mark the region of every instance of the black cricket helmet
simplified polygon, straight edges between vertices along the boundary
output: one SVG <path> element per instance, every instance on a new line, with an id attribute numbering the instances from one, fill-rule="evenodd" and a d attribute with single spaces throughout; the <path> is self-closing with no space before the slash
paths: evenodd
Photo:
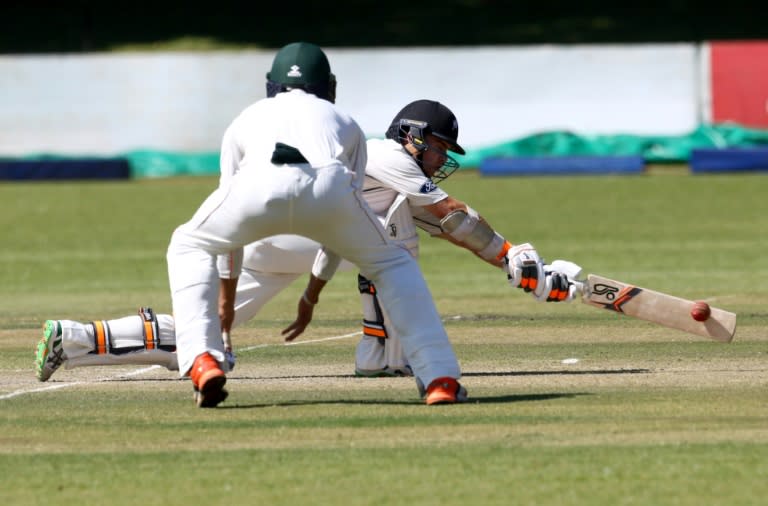
<path id="1" fill-rule="evenodd" d="M 267 97 L 273 97 L 279 93 L 292 89 L 299 88 L 331 102 L 335 103 L 336 87 L 336 79 L 330 69 L 330 65 L 326 55 L 319 46 L 306 42 L 295 42 L 282 47 L 277 53 L 274 58 L 271 69 L 266 75 L 267 79 Z"/>
<path id="2" fill-rule="evenodd" d="M 422 153 L 428 149 L 433 149 L 426 143 L 426 136 L 430 134 L 443 140 L 449 144 L 449 150 L 464 156 L 465 150 L 457 143 L 458 133 L 458 123 L 456 117 L 448 107 L 436 101 L 423 99 L 409 103 L 394 117 L 386 133 L 387 138 L 396 140 L 402 144 L 412 143 L 420 152 L 414 157 L 421 167 Z M 446 160 L 443 166 L 436 170 L 432 177 L 436 183 L 446 178 L 459 168 L 459 162 L 445 152 Z"/>

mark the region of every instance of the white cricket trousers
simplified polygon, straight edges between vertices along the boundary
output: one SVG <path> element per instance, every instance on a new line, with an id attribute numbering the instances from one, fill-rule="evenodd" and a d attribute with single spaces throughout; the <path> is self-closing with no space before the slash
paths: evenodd
<path id="1" fill-rule="evenodd" d="M 311 167 L 307 164 L 251 166 L 238 173 L 227 188 L 219 188 L 208 197 L 191 219 L 174 230 L 167 252 L 169 278 L 176 329 L 177 350 L 180 375 L 186 375 L 198 355 L 207 351 L 223 364 L 225 360 L 218 313 L 218 272 L 216 266 L 216 255 L 226 253 L 268 236 L 279 234 L 297 234 L 313 239 L 358 266 L 364 276 L 374 281 L 384 310 L 389 314 L 416 377 L 426 386 L 439 377 L 461 378 L 459 365 L 417 262 L 406 249 L 390 241 L 379 221 L 353 185 L 353 174 L 337 161 L 324 166 Z"/>

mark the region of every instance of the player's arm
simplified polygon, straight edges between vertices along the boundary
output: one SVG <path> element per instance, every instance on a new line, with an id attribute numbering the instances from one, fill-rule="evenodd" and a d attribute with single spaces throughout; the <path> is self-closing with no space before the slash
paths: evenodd
<path id="1" fill-rule="evenodd" d="M 297 316 L 293 323 L 287 327 L 281 332 L 284 337 L 285 341 L 291 341 L 304 332 L 304 331 L 312 319 L 314 307 L 319 301 L 319 297 L 322 290 L 328 282 L 310 273 L 310 278 L 304 292 L 299 300 L 297 311 Z"/>
<path id="2" fill-rule="evenodd" d="M 450 196 L 432 204 L 424 206 L 424 209 L 440 221 L 440 227 L 442 231 L 437 237 L 447 240 L 458 246 L 465 248 L 492 265 L 499 267 L 504 266 L 504 258 L 507 252 L 513 246 L 506 239 L 493 229 L 487 221 L 475 211 L 463 202 Z"/>
<path id="3" fill-rule="evenodd" d="M 484 261 L 495 267 L 503 268 L 504 264 L 503 259 L 490 258 L 486 259 L 477 254 L 477 252 L 465 242 L 457 239 L 442 230 L 441 223 L 442 218 L 454 210 L 466 210 L 467 206 L 462 202 L 452 197 L 448 196 L 436 203 L 424 206 L 412 206 L 411 211 L 413 215 L 415 224 L 430 235 L 431 237 L 445 240 L 459 247 L 466 249 L 474 254 Z"/>
<path id="4" fill-rule="evenodd" d="M 538 301 L 550 301 L 569 300 L 573 298 L 573 290 L 569 290 L 567 277 L 561 273 L 547 269 L 534 247 L 528 243 L 513 245 L 494 229 L 473 209 L 464 203 L 447 195 L 446 198 L 424 208 L 440 220 L 440 229 L 448 239 L 468 249 L 484 260 L 494 265 L 501 265 L 505 271 L 510 284 L 532 294 Z"/>
<path id="5" fill-rule="evenodd" d="M 238 278 L 231 279 L 225 278 L 220 278 L 220 284 L 218 304 L 218 311 L 220 322 L 222 332 L 230 332 L 234 320 L 235 312 L 234 306 L 238 280 Z"/>
<path id="6" fill-rule="evenodd" d="M 503 259 L 499 259 L 493 258 L 490 259 L 482 257 L 467 244 L 465 242 L 459 241 L 455 239 L 450 235 L 445 233 L 439 233 L 441 234 L 433 235 L 432 237 L 445 240 L 459 247 L 466 249 L 476 255 L 477 257 L 495 267 L 499 268 L 503 268 L 504 264 Z"/>
<path id="7" fill-rule="evenodd" d="M 286 341 L 291 341 L 301 334 L 312 320 L 314 307 L 319 301 L 320 294 L 323 288 L 335 273 L 341 261 L 341 257 L 332 251 L 323 247 L 319 249 L 314 262 L 308 283 L 298 303 L 297 312 L 297 316 L 293 323 L 286 328 L 281 332 Z"/>
<path id="8" fill-rule="evenodd" d="M 219 286 L 218 311 L 220 322 L 222 332 L 230 333 L 235 314 L 235 300 L 237 285 L 243 262 L 243 249 L 239 248 L 228 253 L 217 256 L 217 269 L 219 273 Z"/>

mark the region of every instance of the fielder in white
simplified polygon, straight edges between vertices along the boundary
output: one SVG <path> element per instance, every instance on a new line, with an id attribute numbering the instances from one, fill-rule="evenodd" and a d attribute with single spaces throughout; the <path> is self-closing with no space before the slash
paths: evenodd
<path id="1" fill-rule="evenodd" d="M 414 257 L 418 255 L 418 237 L 414 224 L 436 237 L 447 239 L 460 246 L 474 251 L 472 246 L 444 232 L 440 223 L 450 212 L 445 209 L 469 209 L 466 205 L 444 193 L 436 185 L 459 166 L 450 156 L 436 157 L 429 155 L 441 152 L 437 145 L 442 141 L 447 149 L 463 153 L 457 142 L 458 126 L 455 116 L 447 107 L 434 101 L 420 100 L 407 105 L 395 116 L 387 133 L 388 140 L 368 140 L 369 156 L 363 194 L 390 236 L 404 243 Z M 160 364 L 172 370 L 177 369 L 173 320 L 170 315 L 156 315 L 148 308 L 141 308 L 138 315 L 86 324 L 69 320 L 48 320 L 44 325 L 44 337 L 39 346 L 36 363 L 38 379 L 45 382 L 62 363 L 68 368 L 86 365 L 135 364 Z M 246 246 L 243 265 L 236 293 L 234 327 L 256 315 L 263 305 L 297 278 L 310 270 L 318 244 L 300 236 L 278 235 Z M 363 336 L 356 350 L 355 373 L 361 376 L 382 376 L 411 375 L 410 367 L 387 315 L 382 311 L 373 283 L 360 275 L 359 282 L 364 314 Z M 569 295 L 554 290 L 561 278 L 554 274 L 547 278 L 556 284 L 547 291 L 549 300 L 562 300 Z M 48 344 L 58 336 L 63 336 L 63 353 L 52 354 L 54 347 Z M 495 258 L 483 258 L 495 267 L 505 263 Z M 418 147 L 432 145 L 432 153 L 428 155 Z M 234 367 L 234 356 L 229 354 L 230 367 Z M 349 262 L 342 262 L 342 269 L 351 268 Z M 434 204 L 442 201 L 446 206 L 436 208 Z M 535 291 L 538 300 L 542 300 L 541 291 Z"/>
<path id="2" fill-rule="evenodd" d="M 174 230 L 167 253 L 180 375 L 191 377 L 198 407 L 214 407 L 226 398 L 226 360 L 222 332 L 229 332 L 235 316 L 235 294 L 245 246 L 260 239 L 280 234 L 297 234 L 322 244 L 306 289 L 299 302 L 296 321 L 285 331 L 287 341 L 296 338 L 309 324 L 322 287 L 332 277 L 342 257 L 356 265 L 365 276 L 373 280 L 382 295 L 382 304 L 396 326 L 406 355 L 416 377 L 426 388 L 426 404 L 454 403 L 467 397 L 459 383 L 460 368 L 416 260 L 401 246 L 390 240 L 361 194 L 367 156 L 364 134 L 355 121 L 335 107 L 335 80 L 325 55 L 318 46 L 302 42 L 286 45 L 276 55 L 269 73 L 267 97 L 246 108 L 230 125 L 224 135 L 221 151 L 221 185 L 204 201 L 191 220 Z"/>

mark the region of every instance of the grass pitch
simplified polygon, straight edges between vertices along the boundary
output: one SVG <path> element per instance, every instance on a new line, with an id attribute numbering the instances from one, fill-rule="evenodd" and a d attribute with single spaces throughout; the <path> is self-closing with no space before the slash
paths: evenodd
<path id="1" fill-rule="evenodd" d="M 187 219 L 217 182 L 210 178 L 84 183 L 0 184 L 0 301 L 0 497 L 2 504 L 329 504 L 714 505 L 759 505 L 768 492 L 768 199 L 768 179 L 763 175 L 666 175 L 579 177 L 485 178 L 463 171 L 443 183 L 448 192 L 472 205 L 513 242 L 531 241 L 546 259 L 567 258 L 593 272 L 738 312 L 736 340 L 726 345 L 579 304 L 542 304 L 507 286 L 504 275 L 442 241 L 423 238 L 421 264 L 462 365 L 471 404 L 427 408 L 419 399 L 411 379 L 362 379 L 351 376 L 360 318 L 354 273 L 342 273 L 327 287 L 308 332 L 294 346 L 283 345 L 279 333 L 290 321 L 305 278 L 281 294 L 256 319 L 233 333 L 239 360 L 229 380 L 230 398 L 217 410 L 200 410 L 193 407 L 190 383 L 159 367 L 124 366 L 59 370 L 47 384 L 35 381 L 31 355 L 45 318 L 88 320 L 127 316 L 143 305 L 170 312 L 164 254 L 173 227 Z"/>

